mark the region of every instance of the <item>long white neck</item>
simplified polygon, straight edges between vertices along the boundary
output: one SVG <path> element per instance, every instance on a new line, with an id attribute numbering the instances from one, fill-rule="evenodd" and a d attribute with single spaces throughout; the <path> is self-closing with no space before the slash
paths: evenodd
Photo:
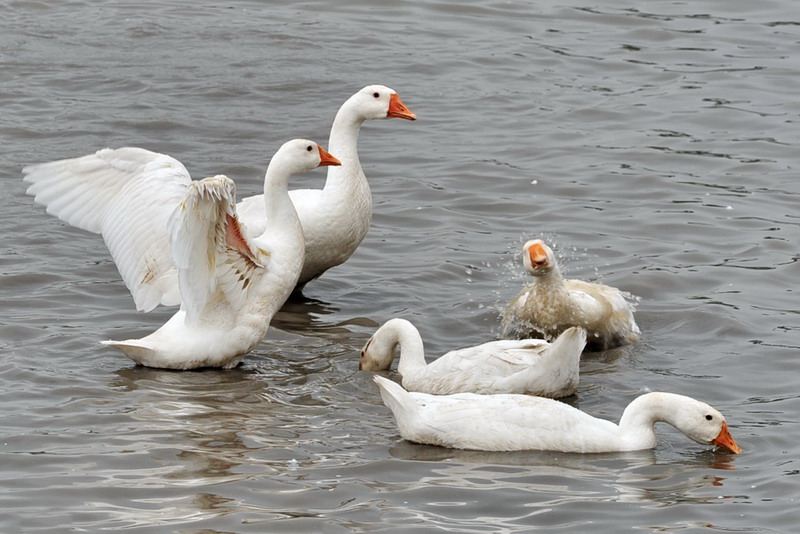
<path id="1" fill-rule="evenodd" d="M 328 150 L 342 162 L 342 166 L 333 166 L 329 167 L 325 184 L 324 191 L 328 193 L 353 187 L 353 182 L 362 179 L 366 182 L 360 163 L 357 150 L 359 131 L 365 119 L 356 112 L 354 97 L 350 98 L 341 107 L 335 117 L 331 130 Z"/>
<path id="2" fill-rule="evenodd" d="M 386 336 L 388 343 L 392 346 L 399 344 L 400 348 L 400 355 L 398 365 L 398 372 L 404 376 L 416 370 L 422 369 L 426 367 L 423 341 L 419 332 L 409 321 L 402 319 L 391 319 L 381 328 L 382 334 Z"/>
<path id="3" fill-rule="evenodd" d="M 264 187 L 264 199 L 267 224 L 264 232 L 259 238 L 265 238 L 272 235 L 287 233 L 291 234 L 301 228 L 297 214 L 288 193 L 288 180 L 292 173 L 284 162 L 279 158 L 273 157 L 266 172 Z"/>
<path id="4" fill-rule="evenodd" d="M 649 448 L 654 446 L 656 442 L 654 426 L 658 422 L 666 422 L 677 428 L 676 418 L 683 396 L 660 392 L 654 392 L 642 395 L 632 401 L 623 412 L 619 425 L 623 440 L 628 444 L 643 448 Z"/>

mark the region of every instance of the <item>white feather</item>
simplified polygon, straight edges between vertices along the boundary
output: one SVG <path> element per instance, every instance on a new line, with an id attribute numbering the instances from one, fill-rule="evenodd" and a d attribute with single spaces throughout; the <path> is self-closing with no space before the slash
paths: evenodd
<path id="1" fill-rule="evenodd" d="M 495 341 L 451 351 L 426 364 L 422 338 L 416 328 L 404 319 L 395 318 L 388 321 L 375 332 L 362 351 L 359 368 L 366 370 L 381 370 L 390 368 L 396 346 L 400 347 L 398 370 L 402 377 L 402 385 L 410 391 L 434 394 L 447 394 L 470 392 L 483 394 L 498 393 L 525 393 L 557 398 L 574 394 L 579 381 L 579 360 L 586 341 L 586 332 L 579 328 L 568 329 L 552 343 L 537 339 Z"/>
<path id="2" fill-rule="evenodd" d="M 238 308 L 242 300 L 246 299 L 249 282 L 255 271 L 264 269 L 251 252 L 254 248 L 245 235 L 241 232 L 246 244 L 246 252 L 239 250 L 228 239 L 228 225 L 238 225 L 235 212 L 236 194 L 235 182 L 223 175 L 219 175 L 190 183 L 185 199 L 177 206 L 169 222 L 173 258 L 178 269 L 180 292 L 182 307 L 186 312 L 187 325 L 196 323 L 208 303 L 213 300 L 218 289 L 234 310 Z"/>
<path id="3" fill-rule="evenodd" d="M 132 295 L 139 311 L 150 311 L 158 305 L 175 305 L 180 303 L 177 287 L 177 274 L 171 256 L 167 226 L 170 215 L 184 196 L 191 180 L 188 172 L 180 162 L 169 156 L 138 148 L 127 147 L 118 149 L 103 149 L 91 155 L 29 166 L 23 169 L 24 180 L 31 184 L 26 192 L 35 196 L 35 201 L 46 206 L 47 212 L 75 227 L 101 234 L 125 283 Z"/>
<path id="4" fill-rule="evenodd" d="M 660 392 L 647 393 L 633 400 L 624 411 L 619 424 L 593 417 L 573 407 L 555 400 L 525 395 L 478 395 L 471 393 L 436 395 L 406 391 L 400 385 L 380 376 L 374 376 L 384 403 L 392 411 L 401 436 L 408 441 L 454 448 L 493 451 L 540 450 L 586 453 L 629 451 L 653 448 L 656 444 L 654 425 L 661 421 L 668 423 L 699 443 L 719 445 L 735 453 L 742 452 L 729 433 L 725 419 L 719 412 L 707 404 L 685 396 Z"/>

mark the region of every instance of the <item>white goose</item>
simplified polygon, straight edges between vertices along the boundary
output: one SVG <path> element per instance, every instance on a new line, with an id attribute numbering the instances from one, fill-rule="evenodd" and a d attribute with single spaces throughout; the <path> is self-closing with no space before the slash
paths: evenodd
<path id="1" fill-rule="evenodd" d="M 338 165 L 339 161 L 311 140 L 295 140 L 285 143 L 272 158 L 266 173 L 263 194 L 269 225 L 258 237 L 247 237 L 235 213 L 235 182 L 221 175 L 193 182 L 185 168 L 171 157 L 136 148 L 107 149 L 85 157 L 54 162 L 26 168 L 27 180 L 33 182 L 29 191 L 54 214 L 73 225 L 102 234 L 127 285 L 140 308 L 151 308 L 160 303 L 175 303 L 173 276 L 177 276 L 181 308 L 159 330 L 141 339 L 102 342 L 118 349 L 142 366 L 176 369 L 235 366 L 243 354 L 252 349 L 265 335 L 271 319 L 293 290 L 303 262 L 304 244 L 301 226 L 287 192 L 290 175 L 306 172 L 321 165 Z"/>
<path id="2" fill-rule="evenodd" d="M 361 166 L 357 149 L 359 131 L 364 121 L 372 119 L 397 118 L 415 120 L 416 116 L 406 107 L 393 89 L 380 85 L 371 85 L 363 88 L 349 98 L 341 107 L 336 115 L 330 132 L 329 149 L 342 161 L 342 165 L 328 170 L 327 178 L 323 189 L 304 189 L 291 191 L 290 196 L 300 219 L 306 242 L 306 258 L 298 283 L 299 287 L 330 269 L 345 262 L 355 251 L 368 232 L 372 214 L 372 200 L 370 188 Z M 236 208 L 250 235 L 261 233 L 265 226 L 264 206 L 261 195 L 244 198 Z"/>
<path id="3" fill-rule="evenodd" d="M 603 284 L 563 279 L 551 248 L 539 239 L 526 242 L 523 248 L 523 263 L 527 272 L 534 277 L 534 282 L 522 290 L 509 304 L 503 312 L 503 336 L 528 337 L 541 334 L 549 340 L 571 326 L 580 326 L 587 330 L 587 350 L 604 350 L 637 341 L 640 335 L 640 331 L 634 319 L 632 306 L 620 290 Z"/>
<path id="4" fill-rule="evenodd" d="M 407 320 L 394 318 L 382 325 L 367 342 L 361 352 L 359 369 L 370 371 L 387 370 L 392 364 L 396 347 L 400 348 L 398 370 L 402 377 L 402 384 L 407 390 L 432 394 L 446 394 L 468 392 L 485 394 L 500 393 L 516 393 L 558 398 L 574 394 L 579 381 L 579 360 L 585 344 L 586 332 L 579 328 L 568 329 L 552 343 L 536 339 L 495 341 L 446 353 L 429 364 L 426 364 L 422 339 L 417 329 Z"/>
<path id="5" fill-rule="evenodd" d="M 644 394 L 633 400 L 624 411 L 619 424 L 593 417 L 571 406 L 555 400 L 525 395 L 477 395 L 469 393 L 441 396 L 408 392 L 399 385 L 381 376 L 374 376 L 384 403 L 392 412 L 402 437 L 409 441 L 452 448 L 491 451 L 540 450 L 585 453 L 619 452 L 654 448 L 656 444 L 654 427 L 656 422 L 665 422 L 675 427 L 691 439 L 703 444 L 713 444 L 737 454 L 742 451 L 729 432 L 725 418 L 716 410 L 707 404 L 685 396 L 658 392 Z"/>

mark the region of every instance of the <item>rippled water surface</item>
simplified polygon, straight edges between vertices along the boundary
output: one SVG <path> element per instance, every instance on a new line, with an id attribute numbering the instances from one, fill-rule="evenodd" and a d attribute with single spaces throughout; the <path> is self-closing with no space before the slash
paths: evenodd
<path id="1" fill-rule="evenodd" d="M 797 532 L 800 492 L 798 359 L 800 354 L 799 146 L 800 9 L 796 1 L 486 2 L 428 1 L 252 2 L 0 1 L 0 174 L 2 181 L 0 283 L 0 532 L 128 531 L 133 532 L 588 532 Z M 361 130 L 360 154 L 376 200 L 373 227 L 353 259 L 307 287 L 305 300 L 289 303 L 259 347 L 234 371 L 168 372 L 136 367 L 98 340 L 144 335 L 162 324 L 170 310 L 138 314 L 100 238 L 66 226 L 25 197 L 19 171 L 24 164 L 86 154 L 104 146 L 138 145 L 178 157 L 197 178 L 222 172 L 238 180 L 240 196 L 259 192 L 268 157 L 286 139 L 303 136 L 325 141 L 335 110 L 349 95 L 370 82 L 395 87 L 419 121 L 373 121 Z M 455 451 L 403 443 L 368 374 L 357 371 L 358 350 L 378 324 L 396 315 L 418 324 L 430 355 L 497 336 L 500 307 L 525 283 L 517 252 L 522 242 L 538 235 L 553 241 L 568 275 L 610 283 L 641 297 L 638 316 L 644 339 L 636 346 L 585 356 L 578 395 L 569 401 L 594 415 L 615 419 L 642 389 L 673 391 L 702 398 L 725 412 L 743 455 L 713 452 L 663 425 L 654 452 L 582 456 L 539 452 L 503 454 Z M 296 179 L 296 187 L 319 186 L 322 171 Z"/>

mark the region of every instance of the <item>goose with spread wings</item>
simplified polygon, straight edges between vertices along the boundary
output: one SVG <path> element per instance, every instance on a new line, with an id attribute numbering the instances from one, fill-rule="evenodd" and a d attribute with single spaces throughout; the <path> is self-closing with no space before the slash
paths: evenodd
<path id="1" fill-rule="evenodd" d="M 271 159 L 264 181 L 264 202 L 268 221 L 262 234 L 251 238 L 236 215 L 236 189 L 233 180 L 220 175 L 193 182 L 184 166 L 171 157 L 138 148 L 104 149 L 92 155 L 27 167 L 24 172 L 36 201 L 47 206 L 47 211 L 70 224 L 102 235 L 139 310 L 149 311 L 160 304 L 180 304 L 180 308 L 163 326 L 145 338 L 103 342 L 118 349 L 139 364 L 159 368 L 184 369 L 233 366 L 265 336 L 270 320 L 293 290 L 303 264 L 305 247 L 301 225 L 288 194 L 288 177 L 320 166 L 341 164 L 334 156 L 312 141 L 298 139 L 285 143 Z"/>

